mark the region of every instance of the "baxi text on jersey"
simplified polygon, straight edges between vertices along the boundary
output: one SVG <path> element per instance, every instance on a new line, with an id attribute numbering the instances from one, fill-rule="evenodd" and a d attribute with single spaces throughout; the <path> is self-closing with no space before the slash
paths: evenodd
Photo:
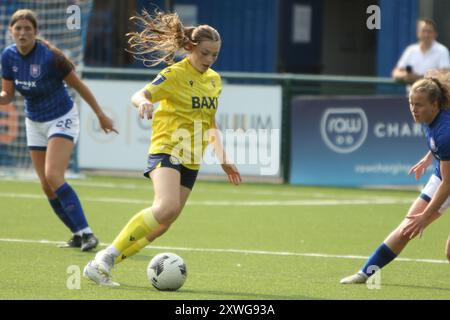
<path id="1" fill-rule="evenodd" d="M 212 109 L 210 108 L 217 109 L 218 105 L 218 98 L 216 97 L 198 97 L 194 96 L 193 98 L 192 96 L 192 108 L 194 109 L 203 108 Z"/>

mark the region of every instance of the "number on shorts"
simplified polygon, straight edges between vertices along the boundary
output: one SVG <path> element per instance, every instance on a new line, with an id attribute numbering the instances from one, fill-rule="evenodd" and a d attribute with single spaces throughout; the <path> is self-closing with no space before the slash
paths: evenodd
<path id="1" fill-rule="evenodd" d="M 64 126 L 67 129 L 71 129 L 72 121 L 71 119 L 67 119 L 65 120 L 66 121 L 62 120 L 57 123 L 56 127 L 60 128 Z"/>

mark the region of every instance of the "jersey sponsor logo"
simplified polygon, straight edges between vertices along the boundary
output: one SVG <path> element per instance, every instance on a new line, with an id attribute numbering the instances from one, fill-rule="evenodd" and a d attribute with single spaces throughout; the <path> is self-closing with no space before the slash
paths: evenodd
<path id="1" fill-rule="evenodd" d="M 16 86 L 22 85 L 22 89 L 28 90 L 27 89 L 38 87 L 37 86 L 35 81 L 21 81 L 16 79 L 15 82 L 14 80 Z"/>
<path id="2" fill-rule="evenodd" d="M 218 105 L 218 98 L 216 97 L 198 97 L 194 96 L 193 98 L 192 96 L 192 108 L 194 109 L 205 108 L 209 109 L 214 108 L 212 109 L 217 109 Z"/>
<path id="3" fill-rule="evenodd" d="M 34 78 L 38 78 L 40 76 L 41 72 L 41 65 L 33 64 L 31 64 L 30 67 L 30 75 Z"/>
<path id="4" fill-rule="evenodd" d="M 321 120 L 321 135 L 323 140 L 328 147 L 335 152 L 344 154 L 353 152 L 359 148 L 363 144 L 366 139 L 368 131 L 368 121 L 364 110 L 360 108 L 330 108 L 325 110 Z"/>
<path id="5" fill-rule="evenodd" d="M 166 79 L 163 75 L 159 74 L 158 75 L 151 83 L 153 85 L 158 85 L 165 81 Z"/>

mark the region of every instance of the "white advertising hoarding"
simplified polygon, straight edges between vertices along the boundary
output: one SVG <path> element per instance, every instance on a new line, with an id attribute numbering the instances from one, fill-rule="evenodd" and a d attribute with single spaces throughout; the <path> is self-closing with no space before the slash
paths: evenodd
<path id="1" fill-rule="evenodd" d="M 81 129 L 78 150 L 79 168 L 84 169 L 93 169 L 142 170 L 146 165 L 146 155 L 149 146 L 151 131 L 151 121 L 139 119 L 135 108 L 131 106 L 130 98 L 136 91 L 145 86 L 145 82 L 101 80 L 84 80 L 85 84 L 89 87 L 106 114 L 113 119 L 115 127 L 120 134 L 111 133 L 106 135 L 100 128 L 97 118 L 85 101 L 80 102 Z"/>
<path id="2" fill-rule="evenodd" d="M 278 177 L 280 173 L 281 117 L 282 94 L 280 86 L 242 85 L 230 85 L 224 84 L 216 116 L 216 120 L 222 132 L 226 150 L 228 155 L 237 165 L 242 175 L 261 175 Z M 105 112 L 112 118 L 119 134 L 105 134 L 100 130 L 97 118 L 84 101 L 80 102 L 81 130 L 78 149 L 79 155 L 79 168 L 84 169 L 117 170 L 145 170 L 151 133 L 151 121 L 139 118 L 136 108 L 132 107 L 130 99 L 134 93 L 145 86 L 147 82 L 135 81 L 97 80 L 84 80 L 86 84 L 92 91 Z M 212 151 L 208 147 L 202 166 L 201 173 L 216 174 L 223 174 Z"/>

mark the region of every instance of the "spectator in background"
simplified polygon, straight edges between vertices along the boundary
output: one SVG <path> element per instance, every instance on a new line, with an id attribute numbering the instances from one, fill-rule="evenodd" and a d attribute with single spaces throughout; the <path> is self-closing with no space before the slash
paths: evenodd
<path id="1" fill-rule="evenodd" d="M 392 77 L 398 81 L 403 81 L 410 84 L 421 78 L 429 71 L 434 69 L 443 71 L 450 70 L 450 65 L 449 50 L 442 44 L 436 41 L 438 33 L 436 24 L 431 19 L 420 19 L 417 23 L 417 33 L 418 43 L 409 45 L 405 50 L 402 55 L 396 66 L 392 72 Z"/>

